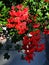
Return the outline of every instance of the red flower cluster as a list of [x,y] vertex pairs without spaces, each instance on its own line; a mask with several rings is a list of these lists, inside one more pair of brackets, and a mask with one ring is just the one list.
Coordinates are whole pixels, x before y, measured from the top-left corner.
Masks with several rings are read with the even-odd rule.
[[46,29],[45,28],[43,33],[45,34],[49,34],[49,30]]
[[35,24],[34,23],[33,28],[39,28],[40,26],[39,22],[38,24]]
[[[30,14],[28,12],[28,8],[26,7],[25,9],[24,7],[21,3],[20,5],[14,6],[11,7],[11,11],[9,11],[10,16],[11,17],[7,19],[8,22],[7,27],[9,28],[13,28],[18,31],[18,34],[24,34],[28,29],[29,31],[29,26],[27,25],[31,23],[32,24],[31,27],[34,28],[39,28],[40,27],[40,23],[33,23],[36,22],[36,19],[38,15],[36,14],[37,15],[33,16],[34,22],[32,22],[32,17],[29,18]],[[41,38],[40,31],[41,30],[35,30],[37,31],[33,31],[29,33],[31,36],[32,37],[24,36],[23,38],[23,42],[22,51],[24,48],[25,52],[25,58],[29,63],[30,61],[31,59],[32,61],[34,54],[34,52],[37,52],[35,51],[40,52],[44,49],[44,44],[39,44],[40,38]],[[46,32],[47,32],[47,30],[43,31]],[[33,26],[32,27],[32,25],[33,25]]]
[[[24,34],[28,29],[27,25],[26,27],[27,23],[26,20],[28,20],[28,8],[22,8],[24,7],[20,4],[21,5],[13,6],[11,7],[11,11],[9,12],[10,16],[10,18],[6,20],[8,21],[7,27],[10,28],[15,28],[18,32],[18,34]],[[17,11],[15,10],[18,9]],[[30,22],[31,22],[31,21],[30,20]]]
[[35,51],[40,52],[43,50],[44,50],[44,44],[39,44],[40,38],[41,38],[40,31],[41,30],[37,30],[33,32],[30,32],[31,35],[32,33],[32,37],[24,36],[23,39],[23,44],[22,49],[26,50],[25,51],[25,55],[26,54],[25,58],[29,63],[31,59],[32,61],[34,54],[34,52],[37,52]]

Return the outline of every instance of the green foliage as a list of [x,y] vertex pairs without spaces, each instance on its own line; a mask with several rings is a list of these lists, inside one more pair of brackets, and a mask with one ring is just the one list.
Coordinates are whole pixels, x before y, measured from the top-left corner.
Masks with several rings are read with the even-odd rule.
[[[24,3],[24,5],[29,7],[29,13],[34,16],[34,15],[38,14],[37,18],[36,19],[36,23],[41,23],[39,24],[43,25],[43,22],[44,24],[46,20],[49,21],[49,3],[48,2],[44,2],[44,0],[28,0],[24,1],[23,5]],[[42,28],[44,27],[40,26],[42,27],[39,29],[44,30]],[[48,26],[47,28],[49,29]],[[33,19],[33,21],[34,21],[34,20]],[[49,23],[48,24],[49,26]],[[46,24],[46,26],[47,26],[47,25]]]
[[0,26],[0,31],[2,31],[2,28]]
[[10,8],[8,8],[5,6],[6,5],[1,2],[3,1],[0,1],[0,26],[1,24],[5,26],[7,23],[8,12]]
[[3,1],[0,1],[0,7],[1,7],[5,5],[1,2]]

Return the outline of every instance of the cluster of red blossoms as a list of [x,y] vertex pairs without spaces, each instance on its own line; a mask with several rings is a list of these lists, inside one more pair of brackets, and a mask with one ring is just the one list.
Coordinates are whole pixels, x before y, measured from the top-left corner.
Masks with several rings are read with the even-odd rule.
[[[7,27],[11,29],[12,28],[16,29],[18,32],[18,34],[25,34],[26,31],[29,30],[28,24],[32,23],[32,28],[36,28],[35,29],[40,27],[40,23],[34,23],[32,21],[29,17],[30,13],[29,15],[28,10],[29,8],[28,7],[24,8],[24,6],[20,4],[21,5],[13,6],[12,5],[10,12],[9,10],[10,18],[7,19],[8,22]],[[35,30],[37,31],[33,31],[29,33],[31,36],[32,37],[24,36],[23,39],[23,43],[22,50],[25,50],[25,58],[29,63],[31,59],[32,61],[34,54],[34,52],[42,52],[40,51],[44,50],[44,44],[39,44],[40,38],[41,38],[40,31],[41,30]],[[36,22],[36,19],[38,15],[36,15],[32,17],[34,20],[34,22]]]
[[[10,12],[9,10],[10,18],[7,19],[8,24],[7,25],[8,28],[13,28],[17,30],[18,32],[18,34],[24,34],[29,28],[26,26],[30,23],[32,23],[32,27],[34,28],[37,28],[41,25],[39,23],[35,24],[33,24],[31,19],[30,20],[28,10],[29,8],[28,7],[24,8],[24,7],[21,3],[20,5],[14,6],[12,6]],[[36,15],[32,17],[34,20],[35,20],[38,15],[36,13]]]
[[26,56],[25,57],[26,61],[30,62],[30,60],[33,60],[34,52],[40,52],[44,50],[44,44],[39,44],[40,38],[41,38],[40,31],[41,30],[37,30],[29,33],[33,36],[30,37],[26,36],[23,37],[23,45],[22,49],[26,50],[25,51]]
[[7,27],[10,28],[15,28],[18,32],[18,34],[24,34],[28,29],[27,25],[26,27],[27,23],[26,21],[28,20],[28,8],[27,7],[25,8],[20,4],[21,5],[13,6],[11,7],[11,11],[9,12],[10,16],[10,18],[6,20],[8,21]]
[[46,29],[45,28],[43,33],[48,35],[49,34],[49,30]]

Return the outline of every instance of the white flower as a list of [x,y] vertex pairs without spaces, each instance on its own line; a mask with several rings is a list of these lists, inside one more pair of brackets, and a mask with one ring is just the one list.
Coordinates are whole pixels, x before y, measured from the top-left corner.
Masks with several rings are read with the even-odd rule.
[[2,27],[3,31],[4,30],[8,29],[6,27]]
[[26,35],[29,37],[33,37],[32,36],[30,33]]
[[1,35],[0,40],[1,45],[2,44],[6,43],[7,40],[6,36],[4,39]]
[[25,52],[24,48],[23,50],[21,50],[22,53],[26,53]]
[[29,48],[28,44],[27,47],[28,48]]
[[29,52],[29,50],[26,51]]

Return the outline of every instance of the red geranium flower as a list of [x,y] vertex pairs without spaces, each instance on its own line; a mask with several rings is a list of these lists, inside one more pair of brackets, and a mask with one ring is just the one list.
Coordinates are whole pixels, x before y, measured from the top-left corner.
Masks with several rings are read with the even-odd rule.
[[11,9],[14,10],[16,8],[13,6],[11,6]]
[[10,16],[14,17],[15,15],[16,17],[16,11],[14,10],[10,10],[12,11],[9,11]]
[[14,21],[16,24],[20,24],[21,23],[20,18],[21,17],[16,17],[15,16]]
[[25,55],[25,60],[28,61],[29,64],[31,59],[32,60],[33,60],[33,56],[34,55],[30,54],[26,56]]
[[25,45],[23,46],[28,45],[29,41],[29,40],[28,36],[24,36],[23,39],[23,45]]
[[33,31],[28,34],[31,34],[33,36],[39,34],[40,34],[40,30],[35,30],[37,31]]
[[32,23],[32,20],[30,19],[27,20],[28,23]]
[[12,17],[8,19],[7,18],[8,23],[10,23],[14,22],[14,18]]
[[6,28],[14,28],[16,26],[13,24],[8,23],[6,26],[8,27]]
[[21,22],[23,23],[17,24],[15,28],[16,28],[16,31],[17,29],[19,34],[24,34],[28,29],[26,25],[26,22]]
[[43,33],[45,34],[49,34],[49,30],[46,29],[45,28]]
[[40,24],[38,23],[39,24],[35,24],[34,23],[33,28],[39,28]]
[[20,5],[16,5],[17,10],[18,9],[21,9],[23,7],[22,4],[18,4]]
[[18,17],[20,17],[22,15],[22,11],[20,10],[19,10],[14,14]]
[[45,48],[44,44],[40,44],[38,48],[37,49],[38,53],[39,52],[43,51],[44,48],[45,50]]

